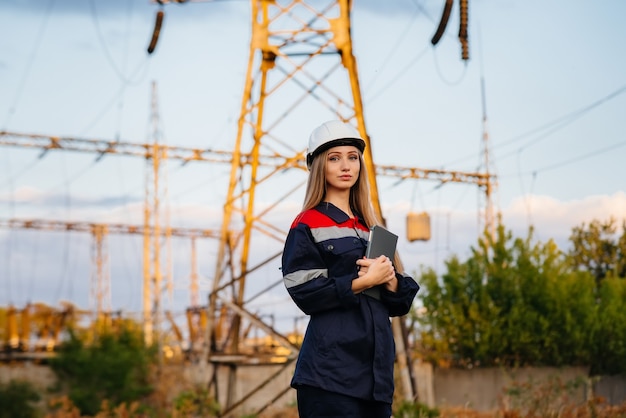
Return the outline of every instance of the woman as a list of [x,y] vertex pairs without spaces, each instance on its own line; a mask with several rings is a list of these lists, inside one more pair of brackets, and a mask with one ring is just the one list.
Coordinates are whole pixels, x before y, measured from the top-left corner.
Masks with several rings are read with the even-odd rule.
[[293,222],[286,240],[282,260],[283,281],[294,302],[310,318],[291,384],[297,391],[299,417],[381,417],[390,418],[394,387],[393,373],[395,348],[389,317],[407,314],[419,287],[413,279],[395,271],[393,262],[385,256],[374,259],[364,258],[370,227],[379,223],[370,203],[369,188],[362,154],[366,144],[353,127],[338,121],[329,121],[314,130],[309,139],[307,165],[310,170],[303,209]]

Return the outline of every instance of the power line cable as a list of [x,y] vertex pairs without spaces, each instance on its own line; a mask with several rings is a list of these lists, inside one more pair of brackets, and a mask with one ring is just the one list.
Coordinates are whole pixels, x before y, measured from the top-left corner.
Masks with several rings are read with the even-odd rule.
[[34,231],[35,235],[34,244],[29,245],[29,255],[34,254],[30,263],[29,273],[26,279],[27,283],[27,295],[30,299],[30,297],[35,294],[35,277],[37,276],[39,269],[38,270],[39,264],[39,247],[41,235],[41,231]]
[[[99,122],[102,118],[115,104],[124,94],[125,90],[128,84],[123,82],[118,91],[114,93],[113,97],[103,106],[98,114],[80,131],[82,136],[92,129],[95,124]],[[144,69],[141,79],[138,79],[137,84],[144,79],[148,72],[149,60],[144,60],[134,70],[133,74],[137,74],[139,70]]]
[[530,174],[535,175],[539,173],[548,171],[563,167],[564,166],[579,162],[584,160],[590,158],[609,152],[622,147],[626,146],[626,141],[622,141],[600,149],[594,151],[589,153],[582,154],[577,156],[557,163],[542,167],[541,168],[526,172],[520,172],[519,175],[528,175]]
[[[4,183],[0,184],[0,188],[8,186],[10,190],[14,190],[15,186],[15,181],[20,177],[29,171],[38,164],[42,160],[38,157],[35,157],[29,164],[25,166],[18,172],[14,174],[8,174],[7,179]],[[10,165],[5,166],[10,168]],[[11,170],[6,170],[9,172]]]
[[574,122],[586,112],[582,112],[577,115],[572,115],[567,119],[560,120],[559,123],[552,127],[546,132],[529,141],[516,150],[500,156],[502,159],[517,153],[520,153],[531,146],[547,138],[554,133],[568,125]]
[[63,187],[67,187],[77,180],[94,167],[98,162],[98,160],[94,160],[85,166],[80,170],[74,173],[70,179],[65,179],[59,184],[58,185],[51,188],[52,190],[57,189]]
[[[554,120],[511,139],[497,145],[498,148],[512,143],[539,132],[557,125],[559,128],[564,126],[581,117],[592,110],[626,92],[626,84],[598,100],[597,100],[588,105],[562,116]],[[528,145],[538,141],[536,140],[532,140]]]
[[419,12],[419,7],[410,18],[408,23],[404,30],[396,42],[392,43],[393,47],[389,50],[386,56],[382,61],[383,63],[368,84],[364,91],[368,91],[375,83],[378,78],[384,71],[390,61],[392,56],[396,53],[401,43],[406,37],[409,31],[413,26],[416,21],[415,17]]
[[[145,78],[148,72],[149,62],[147,57],[137,63],[136,67],[126,76],[123,71],[119,69],[108,48],[101,30],[97,11],[94,0],[90,0],[90,4],[91,14],[99,41],[105,56],[110,65],[118,77],[121,81],[121,86],[110,101],[108,101],[98,114],[83,128],[82,132],[87,132],[117,103],[118,108],[117,121],[117,130],[116,137],[119,138],[124,102],[124,98],[126,87],[139,85]],[[126,27],[127,35],[125,39],[130,39],[129,33],[132,14],[132,2],[128,2],[129,7],[128,11],[127,28]],[[123,58],[123,70],[127,67],[129,51],[129,42],[126,41]]]
[[110,51],[106,44],[100,25],[99,18],[95,3],[95,0],[90,0],[90,6],[91,14],[101,47],[104,53],[106,59],[109,64],[121,81],[126,84],[134,84],[138,81],[132,79],[133,73],[129,79],[118,66],[112,56]]
[[435,25],[438,23],[435,20],[418,0],[412,0],[412,2],[417,9],[419,11],[425,16],[426,16],[429,21]]
[[23,72],[12,102],[5,120],[3,130],[7,131],[14,113],[15,114],[21,98],[35,61],[40,47],[42,43],[52,10],[54,6],[55,0],[50,0],[46,9],[40,26],[36,36],[36,39],[30,54],[27,60],[26,66]]
[[[392,85],[396,83],[415,63],[421,59],[428,49],[427,45],[421,52],[393,77],[391,77],[390,81],[386,84],[374,94],[367,98],[367,102],[372,102]],[[423,7],[417,0],[412,1],[416,8],[416,12],[413,16],[420,12],[433,22],[431,17]],[[388,62],[390,57],[395,53],[395,51],[399,46],[400,42],[398,41],[387,55],[387,57],[384,62]],[[405,29],[405,31],[401,34],[400,39],[404,39],[414,22],[413,23],[411,17],[409,24]],[[382,71],[379,71],[375,77],[370,82],[365,90],[369,90]]]
[[[57,290],[56,301],[60,300],[67,279],[69,274],[69,247],[71,243],[70,236],[72,234],[64,234],[63,256],[61,257],[62,263],[62,269],[60,273],[60,278]],[[66,212],[66,217],[70,220],[71,203],[69,189],[69,183],[65,180],[68,190],[65,194],[64,200]],[[67,179],[67,165],[64,160],[60,167],[63,174],[64,179]],[[71,285],[68,300],[72,300]],[[61,155],[63,160],[65,159],[64,154]]]
[[[492,146],[492,150],[506,146],[524,139],[530,136],[546,130],[552,128],[549,132],[539,137],[532,140],[527,144],[523,145],[522,147],[531,145],[543,139],[576,120],[592,110],[602,105],[626,92],[626,84],[598,100],[595,101],[590,104],[569,113],[561,116],[549,122],[514,137],[508,140]],[[474,157],[474,155],[464,157],[448,162],[445,166],[454,165]],[[515,154],[517,151],[504,155],[507,157]],[[499,156],[500,160],[504,156]]]
[[[532,212],[530,204],[530,198],[531,192],[526,192],[525,188],[524,177],[521,173],[521,166],[522,162],[521,157],[521,152],[519,152],[516,160],[518,172],[519,173],[518,178],[522,192],[523,200],[526,211],[527,218],[527,222],[529,226],[533,224],[532,219]],[[536,177],[536,172],[533,175],[533,180],[532,184],[534,185]]]
[[[19,82],[16,91],[5,118],[3,130],[7,131],[11,121],[17,110],[21,99],[44,37],[55,2],[55,0],[50,0],[46,8],[32,48],[27,60],[26,65]],[[16,238],[12,229],[7,235],[5,255],[5,264],[6,270],[5,274],[6,292],[7,297],[10,303],[14,297],[12,283],[13,278],[11,265],[12,255],[12,250],[14,247]],[[9,216],[13,218],[15,211],[15,176],[12,176],[10,152],[4,152],[5,160],[4,166],[7,173],[9,188]],[[24,170],[17,175],[21,175]]]
[[441,81],[443,81],[446,85],[451,86],[455,86],[461,83],[465,78],[467,74],[467,70],[468,66],[466,65],[463,66],[463,70],[459,76],[457,80],[451,80],[447,79],[444,75],[441,67],[439,64],[438,56],[435,52],[435,50],[433,47],[433,55],[435,64],[435,68],[438,75]]
[[[130,45],[130,32],[133,13],[133,1],[127,3],[128,7],[127,12],[126,27],[126,31],[125,40],[122,59],[123,60],[122,65],[123,70],[126,71],[127,70]],[[120,98],[117,109],[116,130],[116,137],[118,140],[121,135],[121,130],[124,105],[124,100],[125,96],[123,93],[119,96]]]
[[403,75],[416,63],[428,52],[429,48],[427,45],[421,52],[402,69],[386,84],[374,94],[366,100],[371,103],[383,93],[387,91],[389,87],[396,83],[396,82],[400,81],[402,75]]
[[[562,167],[570,164],[577,163],[581,161],[613,150],[621,147],[626,146],[626,141],[623,141],[603,148],[591,153],[586,153],[570,159],[534,170],[533,171],[524,173],[521,168],[521,149],[519,152],[517,161],[518,173],[515,175],[518,177],[524,198],[524,205],[526,210],[528,225],[533,226],[531,202],[529,198],[532,194],[539,173]],[[524,175],[532,175],[532,182],[530,191],[526,194],[524,180]]]

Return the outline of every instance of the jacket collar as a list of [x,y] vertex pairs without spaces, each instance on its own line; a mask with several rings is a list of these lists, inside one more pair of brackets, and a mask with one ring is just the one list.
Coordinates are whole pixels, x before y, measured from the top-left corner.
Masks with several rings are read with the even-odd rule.
[[[347,222],[350,218],[347,214],[333,204],[329,202],[320,202],[315,208],[316,210],[332,219],[335,223],[342,223]],[[353,212],[361,224],[366,225],[364,220],[358,212]]]

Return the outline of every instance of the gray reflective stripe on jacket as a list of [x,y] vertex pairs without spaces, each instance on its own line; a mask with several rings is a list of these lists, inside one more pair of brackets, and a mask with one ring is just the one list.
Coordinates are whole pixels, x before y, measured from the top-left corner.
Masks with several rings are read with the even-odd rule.
[[311,270],[301,270],[290,273],[284,276],[283,278],[285,286],[288,289],[294,286],[300,285],[318,277],[324,276],[328,275],[328,269],[313,269]]

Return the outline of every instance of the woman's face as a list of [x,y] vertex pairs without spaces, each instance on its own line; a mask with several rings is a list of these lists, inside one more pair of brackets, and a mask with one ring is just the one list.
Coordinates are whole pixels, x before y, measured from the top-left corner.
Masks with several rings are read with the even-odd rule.
[[357,182],[360,171],[360,164],[359,151],[355,146],[347,145],[331,147],[328,151],[325,164],[325,177],[327,185],[327,189],[332,188],[339,190],[349,189]]

